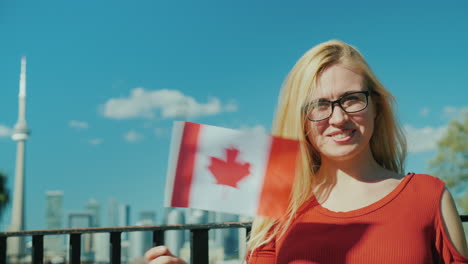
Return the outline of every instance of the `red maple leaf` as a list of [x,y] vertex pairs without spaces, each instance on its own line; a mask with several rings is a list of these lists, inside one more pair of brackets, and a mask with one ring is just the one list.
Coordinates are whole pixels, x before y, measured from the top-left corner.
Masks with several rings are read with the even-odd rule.
[[211,157],[211,163],[208,168],[216,179],[216,184],[231,186],[231,187],[238,188],[237,183],[250,174],[249,167],[250,169],[250,163],[241,163],[236,160],[240,151],[236,147],[225,148],[226,156],[226,161],[215,157]]

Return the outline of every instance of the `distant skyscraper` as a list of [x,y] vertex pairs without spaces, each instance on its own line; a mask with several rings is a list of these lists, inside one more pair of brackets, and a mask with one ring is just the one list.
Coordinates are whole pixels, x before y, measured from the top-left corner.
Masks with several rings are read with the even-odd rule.
[[[239,228],[238,231],[238,238],[239,246],[238,244],[239,252],[239,258],[245,259],[246,254],[247,236],[245,228]],[[239,216],[239,221],[242,222],[251,222],[253,219],[250,217],[243,216]]]
[[[88,211],[75,211],[68,214],[68,228],[87,228],[92,227],[93,219],[93,214]],[[81,252],[82,252],[81,256],[82,260],[86,261],[90,261],[93,259],[92,252],[93,247],[92,238],[91,234],[83,234],[81,241],[82,248]]]
[[[24,204],[24,196],[25,166],[24,162],[25,158],[25,141],[29,138],[30,131],[26,123],[26,57],[23,56],[21,60],[21,67],[19,87],[19,95],[18,120],[13,130],[12,139],[17,141],[16,172],[15,170],[15,183],[13,197],[13,201],[11,225],[9,229],[11,231],[19,231],[24,230],[25,217],[24,212],[25,211]],[[16,262],[24,255],[24,237],[13,237],[9,239],[8,246],[8,254],[12,263]]]
[[114,226],[118,226],[118,206],[117,201],[113,198],[112,197],[109,201],[108,206],[108,226],[112,227]]
[[110,238],[109,233],[96,233],[94,234],[93,235],[93,240],[95,243],[93,244],[94,258],[95,264],[107,264],[110,262],[109,253],[109,244]]
[[[141,260],[144,254],[148,249],[152,247],[152,232],[148,231],[139,231],[130,233],[129,254],[129,261],[131,262]],[[148,219],[144,219],[146,220],[141,220],[136,223],[137,226],[152,225],[156,224],[152,220]]]
[[68,228],[87,228],[92,227],[93,219],[93,215],[91,212],[87,211],[74,211],[68,213]]
[[[179,254],[180,250],[183,246],[185,240],[185,236],[184,231],[180,230],[171,230],[165,232],[165,242],[166,246],[170,249],[170,251],[177,255]],[[168,215],[168,224],[170,225],[181,224],[181,225],[185,224],[185,220],[184,215],[180,210],[176,208],[172,208]]]
[[[120,204],[118,207],[118,226],[130,226],[130,205],[126,204]],[[121,238],[122,240],[121,257],[122,262],[126,263],[128,261],[129,243],[128,244],[129,238],[129,233],[127,232],[123,232]]]
[[163,212],[163,218],[161,219],[162,225],[167,225],[168,223],[168,216],[172,209],[171,207],[164,207]]
[[126,204],[120,204],[118,208],[118,225],[121,226],[130,226],[131,217],[130,212],[130,205]]
[[[227,258],[238,256],[239,252],[238,248],[239,240],[239,234],[237,228],[230,228],[226,229],[219,229],[215,230],[216,233],[215,238],[216,242],[215,243],[216,245],[220,245],[224,247],[224,254]],[[238,222],[239,216],[231,214],[223,213],[217,213],[217,223],[228,222]]]
[[86,206],[86,210],[90,212],[91,212],[93,221],[92,223],[92,227],[99,227],[100,225],[100,206],[98,202],[94,199],[91,199],[87,201]]
[[153,223],[153,225],[156,224],[156,212],[152,211],[141,211],[139,215],[139,221],[146,220],[151,220]]
[[208,212],[203,210],[197,209],[189,209],[188,212],[188,217],[187,223],[192,224],[200,224],[207,223],[208,221]]
[[[46,229],[58,229],[62,228],[63,216],[63,191],[47,191],[46,194]],[[63,242],[63,236],[59,235],[51,235],[49,236],[45,236],[45,250],[52,253],[60,253],[62,250]]]

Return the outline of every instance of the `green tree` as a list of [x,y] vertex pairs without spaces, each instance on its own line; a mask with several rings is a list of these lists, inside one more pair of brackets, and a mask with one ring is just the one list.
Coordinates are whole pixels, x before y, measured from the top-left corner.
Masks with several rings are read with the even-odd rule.
[[3,212],[10,199],[9,198],[9,193],[7,188],[6,187],[7,176],[1,170],[0,173],[0,220],[3,213]]
[[[462,192],[452,192],[455,198],[460,214],[468,214],[468,111],[464,111],[460,120],[455,120],[451,121],[445,134],[438,143],[438,149],[436,157],[429,162],[429,167],[434,174],[446,182],[447,187],[456,189]],[[468,223],[464,223],[465,235],[468,240]]]
[[468,112],[464,111],[461,120],[455,120],[451,121],[444,136],[442,138],[438,143],[438,149],[436,157],[429,162],[429,167],[434,174],[444,180],[449,188],[453,188],[461,187],[467,189],[468,187]]
[[465,191],[465,193],[461,195],[457,199],[457,203],[459,206],[459,210],[464,214],[468,214],[468,191]]

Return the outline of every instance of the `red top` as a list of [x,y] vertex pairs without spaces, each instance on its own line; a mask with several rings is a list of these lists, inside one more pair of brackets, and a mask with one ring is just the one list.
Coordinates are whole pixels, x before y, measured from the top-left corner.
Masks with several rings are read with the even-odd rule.
[[250,264],[281,264],[285,263],[304,264],[345,263],[349,264],[376,263],[382,264],[389,263],[393,264],[446,263],[468,263],[468,259],[462,256],[454,247],[447,236],[441,217],[440,202],[445,185],[440,179],[429,175],[419,174],[408,174],[393,191],[378,201],[370,205],[359,209],[346,212],[334,212],[322,207],[314,197],[300,209],[297,217],[288,229],[284,235],[255,250],[248,262]]

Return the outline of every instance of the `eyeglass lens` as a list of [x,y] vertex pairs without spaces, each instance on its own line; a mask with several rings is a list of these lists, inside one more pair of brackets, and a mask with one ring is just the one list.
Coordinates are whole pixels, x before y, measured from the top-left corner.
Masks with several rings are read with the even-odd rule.
[[[364,110],[367,106],[367,94],[363,92],[358,92],[356,93],[348,94],[339,99],[337,102],[345,112],[349,113],[353,113],[358,112]],[[319,100],[309,105],[308,113],[308,117],[310,120],[317,121],[322,120],[327,118],[332,115],[333,108],[332,104],[333,102],[325,100]]]

